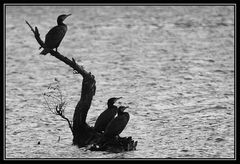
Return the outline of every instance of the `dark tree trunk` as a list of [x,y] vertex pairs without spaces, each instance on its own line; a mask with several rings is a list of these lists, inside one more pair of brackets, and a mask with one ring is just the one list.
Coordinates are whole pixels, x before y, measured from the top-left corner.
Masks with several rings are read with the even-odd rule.
[[74,115],[73,118],[73,144],[75,144],[79,146],[80,147],[85,146],[88,144],[89,138],[91,138],[95,133],[95,131],[91,128],[90,128],[86,122],[86,119],[88,111],[90,108],[92,99],[95,93],[96,88],[95,83],[94,76],[90,75],[92,76],[83,76],[82,89],[80,101],[78,103],[75,109]]
[[[127,151],[136,149],[137,141],[134,142],[131,137],[125,137],[121,138],[121,137],[108,141],[101,142],[102,135],[98,133],[91,127],[86,123],[86,119],[88,111],[90,108],[92,100],[96,90],[96,84],[95,77],[91,73],[84,70],[83,66],[78,65],[73,58],[71,60],[57,52],[53,50],[49,50],[50,54],[71,67],[75,72],[79,74],[83,77],[81,95],[80,99],[75,108],[73,119],[73,123],[71,128],[73,136],[73,144],[79,146],[77,147],[82,147],[90,145],[89,149],[96,151],[106,151],[116,152]],[[39,32],[37,26],[34,30],[30,24],[26,20],[26,22],[31,29],[37,41],[42,48],[47,48],[42,40],[41,40]]]

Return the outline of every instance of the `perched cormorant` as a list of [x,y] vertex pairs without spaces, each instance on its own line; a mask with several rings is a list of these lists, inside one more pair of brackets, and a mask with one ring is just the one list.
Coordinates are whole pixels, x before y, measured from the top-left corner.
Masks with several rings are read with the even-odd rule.
[[[45,44],[47,47],[47,48],[51,49],[56,48],[56,52],[60,44],[67,31],[67,25],[62,22],[67,18],[67,17],[71,15],[72,14],[67,14],[69,15],[62,15],[58,16],[57,21],[57,23],[58,25],[54,27],[46,34],[45,39]],[[44,49],[40,54],[45,55],[48,53],[49,53],[49,51],[48,49]]]
[[112,98],[110,98],[107,103],[108,107],[105,111],[100,114],[95,123],[94,129],[96,130],[94,131],[100,132],[104,131],[109,122],[113,119],[114,119],[115,115],[117,114],[118,110],[117,106],[114,105],[115,102],[121,98],[123,97],[116,98],[114,97]]
[[124,129],[126,126],[128,122],[130,117],[129,114],[130,113],[124,112],[124,110],[129,107],[127,106],[120,106],[118,109],[118,116],[110,122],[106,128],[104,133],[104,137],[108,138],[112,138],[119,135]]

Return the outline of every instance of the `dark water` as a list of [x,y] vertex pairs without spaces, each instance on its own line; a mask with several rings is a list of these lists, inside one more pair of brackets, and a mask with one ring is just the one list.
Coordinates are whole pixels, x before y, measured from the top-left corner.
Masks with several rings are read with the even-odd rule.
[[[6,13],[6,158],[234,158],[234,7],[228,6],[88,6],[6,6]],[[66,116],[71,119],[73,115],[74,108],[80,96],[82,77],[72,73],[72,69],[51,56],[39,56],[38,45],[25,21],[39,28],[42,39],[49,29],[55,25],[57,16],[64,13],[72,13],[71,17],[67,18],[65,22],[68,26],[68,31],[58,50],[64,55],[70,58],[74,57],[77,62],[95,75],[97,83],[97,88],[87,120],[88,124],[93,125],[97,117],[106,107],[107,99],[114,96],[122,96],[121,104],[129,105],[130,121],[121,136],[131,136],[139,142],[136,151],[115,154],[103,152],[92,152],[72,146],[72,135],[67,123],[60,118],[46,111],[42,94],[53,81],[56,76],[61,82],[61,87],[68,102],[66,110]]]

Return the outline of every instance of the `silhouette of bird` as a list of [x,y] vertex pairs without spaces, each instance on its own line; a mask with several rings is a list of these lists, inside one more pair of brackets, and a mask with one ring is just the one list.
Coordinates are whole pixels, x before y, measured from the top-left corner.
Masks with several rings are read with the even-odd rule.
[[104,137],[107,138],[112,138],[119,135],[124,129],[126,126],[128,122],[130,117],[129,113],[123,111],[129,106],[120,106],[118,109],[118,116],[113,119],[107,126],[104,133]]
[[67,17],[71,15],[72,14],[64,15],[66,14],[58,16],[57,21],[57,23],[58,25],[54,27],[46,34],[45,39],[45,44],[47,48],[43,50],[40,54],[45,55],[51,51],[48,49],[52,49],[56,48],[56,52],[60,44],[67,31],[67,25],[62,22],[67,18]]
[[112,98],[110,98],[107,103],[108,107],[107,109],[100,114],[95,123],[94,129],[96,130],[94,131],[100,132],[104,131],[109,122],[115,117],[118,111],[117,105],[116,107],[114,104],[115,102],[121,98],[123,97],[116,98],[114,97]]

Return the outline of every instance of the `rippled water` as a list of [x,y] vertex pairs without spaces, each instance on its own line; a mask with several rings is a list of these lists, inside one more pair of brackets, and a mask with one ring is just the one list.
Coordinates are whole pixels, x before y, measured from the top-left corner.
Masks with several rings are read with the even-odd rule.
[[[6,6],[6,13],[6,158],[234,158],[234,8],[230,6]],[[58,50],[64,55],[70,58],[74,57],[77,62],[95,75],[97,88],[87,119],[88,124],[93,125],[97,117],[106,107],[107,99],[114,96],[122,96],[121,104],[129,105],[130,121],[121,136],[131,136],[138,141],[137,150],[123,153],[91,152],[72,145],[72,134],[66,122],[60,118],[46,111],[43,105],[44,100],[42,94],[55,77],[61,81],[61,87],[68,101],[66,112],[67,117],[72,118],[75,106],[80,96],[82,77],[73,73],[71,68],[49,55],[45,56],[39,56],[38,45],[25,21],[39,28],[42,39],[49,29],[55,25],[57,16],[64,13],[73,13],[65,22],[69,29]]]

